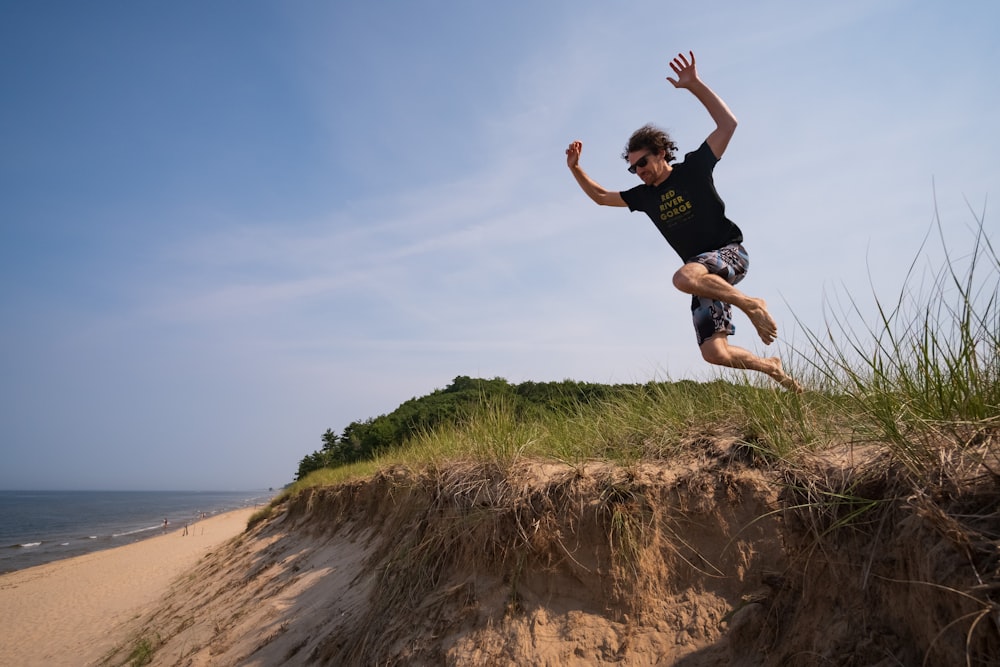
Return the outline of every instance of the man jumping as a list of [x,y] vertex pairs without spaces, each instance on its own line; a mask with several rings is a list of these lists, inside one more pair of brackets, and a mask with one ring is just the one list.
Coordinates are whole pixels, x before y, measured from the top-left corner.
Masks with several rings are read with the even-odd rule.
[[736,129],[737,120],[724,101],[698,77],[693,51],[689,59],[681,53],[669,64],[677,78],[666,77],[674,87],[689,90],[705,107],[716,126],[696,151],[686,154],[682,162],[671,165],[677,147],[665,131],[648,124],[632,134],[622,156],[629,163],[628,171],[641,179],[643,184],[622,192],[608,191],[589,177],[579,165],[582,143],[574,140],[566,151],[568,166],[583,191],[598,205],[625,207],[647,213],[667,241],[685,263],[673,276],[673,284],[679,290],[692,296],[692,315],[702,357],[711,364],[765,373],[787,389],[801,391],[800,385],[785,373],[778,357],[759,357],[748,350],[728,344],[728,337],[735,333],[731,305],[745,312],[765,344],[771,344],[777,337],[777,326],[762,299],[748,296],[734,287],[744,278],[749,267],[749,257],[742,244],[742,231],[725,216],[725,206],[714,187],[713,170],[725,151]]

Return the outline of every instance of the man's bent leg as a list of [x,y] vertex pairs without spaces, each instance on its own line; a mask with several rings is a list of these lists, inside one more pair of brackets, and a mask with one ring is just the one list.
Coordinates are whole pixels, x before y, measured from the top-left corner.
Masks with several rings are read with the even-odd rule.
[[748,317],[765,344],[773,343],[777,335],[777,325],[768,312],[764,300],[748,296],[731,285],[721,277],[710,273],[704,265],[694,262],[688,262],[673,275],[673,284],[679,290],[685,293],[731,304],[744,312]]
[[784,388],[800,394],[803,390],[800,384],[785,373],[779,357],[760,358],[744,348],[729,345],[728,336],[724,331],[716,334],[701,344],[700,349],[704,360],[712,364],[733,368],[752,370],[764,373],[780,384]]

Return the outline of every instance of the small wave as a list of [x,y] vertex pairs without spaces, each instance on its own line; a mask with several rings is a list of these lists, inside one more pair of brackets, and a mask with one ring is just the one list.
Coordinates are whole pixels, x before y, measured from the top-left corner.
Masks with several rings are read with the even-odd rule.
[[122,537],[158,529],[163,526],[158,525],[156,526],[146,527],[122,533],[113,534],[112,536],[113,538]]
[[41,545],[41,542],[32,542],[28,543],[21,544],[18,546],[25,548],[36,547]]

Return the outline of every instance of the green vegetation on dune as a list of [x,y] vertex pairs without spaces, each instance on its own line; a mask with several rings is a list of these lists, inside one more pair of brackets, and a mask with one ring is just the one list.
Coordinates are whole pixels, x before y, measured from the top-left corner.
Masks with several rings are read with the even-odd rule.
[[556,383],[541,383],[529,382],[513,385],[501,378],[481,379],[460,376],[444,389],[437,390],[424,397],[410,399],[388,414],[349,424],[340,435],[329,429],[322,435],[323,447],[300,461],[297,479],[301,479],[316,469],[354,464],[384,456],[416,440],[426,441],[446,428],[470,427],[485,416],[483,407],[492,405],[491,410],[501,410],[520,423],[541,419],[551,415],[571,416],[585,406],[599,403],[640,390],[630,385],[615,386],[567,381]]
[[[811,384],[836,397],[844,414],[850,418],[856,436],[888,445],[895,457],[920,477],[941,465],[941,446],[965,449],[986,443],[1000,428],[1000,256],[984,232],[984,219],[979,216],[970,252],[959,256],[949,249],[944,229],[937,225],[945,259],[942,267],[917,274],[918,259],[913,262],[897,298],[889,303],[874,296],[874,307],[865,308],[851,297],[844,312],[829,317],[822,332],[806,329],[809,346],[798,353],[811,375]],[[873,312],[871,317],[862,317],[861,312]]]

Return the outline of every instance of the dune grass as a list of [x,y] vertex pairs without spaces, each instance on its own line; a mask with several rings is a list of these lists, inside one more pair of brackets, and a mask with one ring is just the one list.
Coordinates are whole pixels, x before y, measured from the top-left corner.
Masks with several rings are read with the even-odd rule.
[[[691,382],[639,385],[617,397],[594,404],[576,404],[570,409],[522,418],[503,400],[487,402],[461,422],[417,435],[404,448],[385,453],[374,461],[378,466],[440,464],[453,460],[468,460],[506,468],[524,457],[548,459],[575,466],[594,460],[604,460],[627,466],[643,460],[671,459],[707,426],[737,432],[765,448],[769,454],[781,455],[812,440],[812,430],[805,420],[807,399],[780,391],[718,381],[700,384]],[[794,432],[803,439],[795,443],[789,438]]]
[[[941,223],[935,225],[946,257],[944,267],[918,275],[917,259],[911,265],[898,298],[890,304],[874,296],[874,310],[850,299],[846,308],[828,318],[823,331],[805,329],[810,345],[797,355],[810,372],[810,382],[836,398],[845,413],[851,416],[855,436],[888,445],[897,459],[919,476],[941,465],[941,446],[967,451],[985,442],[1000,424],[1000,259],[984,231],[984,218],[978,216],[971,251],[958,257],[950,250]],[[862,313],[875,313],[866,320]]]

